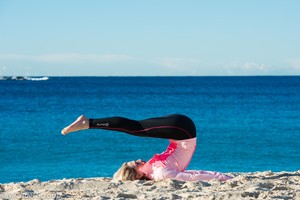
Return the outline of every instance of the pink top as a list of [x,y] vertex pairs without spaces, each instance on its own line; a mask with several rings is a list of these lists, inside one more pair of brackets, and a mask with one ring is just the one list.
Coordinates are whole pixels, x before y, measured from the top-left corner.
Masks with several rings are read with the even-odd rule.
[[146,174],[147,177],[153,180],[158,180],[170,178],[174,179],[187,181],[206,180],[217,179],[223,181],[230,179],[231,177],[222,174],[218,172],[205,171],[195,170],[185,170],[189,163],[196,148],[196,137],[191,139],[181,140],[173,140],[169,139],[170,143],[166,150],[160,154],[156,154],[142,167],[141,171]]

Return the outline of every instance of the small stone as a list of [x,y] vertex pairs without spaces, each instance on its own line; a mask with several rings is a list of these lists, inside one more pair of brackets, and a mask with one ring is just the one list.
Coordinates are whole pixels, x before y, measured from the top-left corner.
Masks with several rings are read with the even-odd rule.
[[120,193],[116,196],[119,197],[128,198],[135,199],[138,197],[134,194],[128,194],[124,193]]

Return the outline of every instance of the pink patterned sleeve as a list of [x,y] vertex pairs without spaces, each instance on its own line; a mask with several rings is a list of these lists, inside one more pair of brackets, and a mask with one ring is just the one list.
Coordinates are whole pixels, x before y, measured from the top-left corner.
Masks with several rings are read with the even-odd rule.
[[154,178],[155,180],[168,179],[168,178],[173,179],[187,181],[206,181],[214,179],[216,179],[220,181],[225,181],[231,179],[232,179],[232,177],[225,175],[219,172],[206,171],[198,170],[187,170],[183,172],[179,172],[175,170],[165,169],[162,168],[160,169],[155,170],[154,174]]

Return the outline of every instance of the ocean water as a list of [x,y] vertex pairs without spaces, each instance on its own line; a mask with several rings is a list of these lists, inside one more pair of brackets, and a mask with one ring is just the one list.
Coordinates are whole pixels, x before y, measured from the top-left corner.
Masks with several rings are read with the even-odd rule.
[[123,162],[141,158],[147,160],[154,154],[164,151],[168,143],[168,140],[135,137],[124,133],[100,130],[89,130],[72,133],[66,136],[60,135],[60,130],[76,119],[79,115],[83,114],[91,118],[114,116],[122,116],[135,119],[140,119],[177,113],[185,114],[192,118],[196,124],[198,136],[197,140],[198,145],[188,169],[198,169],[225,172],[246,172],[270,170],[275,171],[294,171],[300,169],[300,76],[291,77],[50,77],[48,81],[10,80],[0,80],[0,118],[1,122],[0,131],[0,183],[27,181],[37,178],[43,181],[55,179],[85,177],[111,177]]

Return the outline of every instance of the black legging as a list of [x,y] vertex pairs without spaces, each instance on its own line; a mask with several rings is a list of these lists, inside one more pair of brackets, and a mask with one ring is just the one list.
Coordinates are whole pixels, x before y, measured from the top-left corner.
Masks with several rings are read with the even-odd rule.
[[105,129],[110,130],[119,131],[138,136],[147,137],[161,138],[179,140],[194,138],[196,137],[196,129],[194,124],[192,120],[186,116],[178,114],[173,114],[175,115],[171,115],[163,117],[151,118],[143,120],[138,121],[125,118],[121,117],[115,117],[96,119],[90,119],[89,128]]

